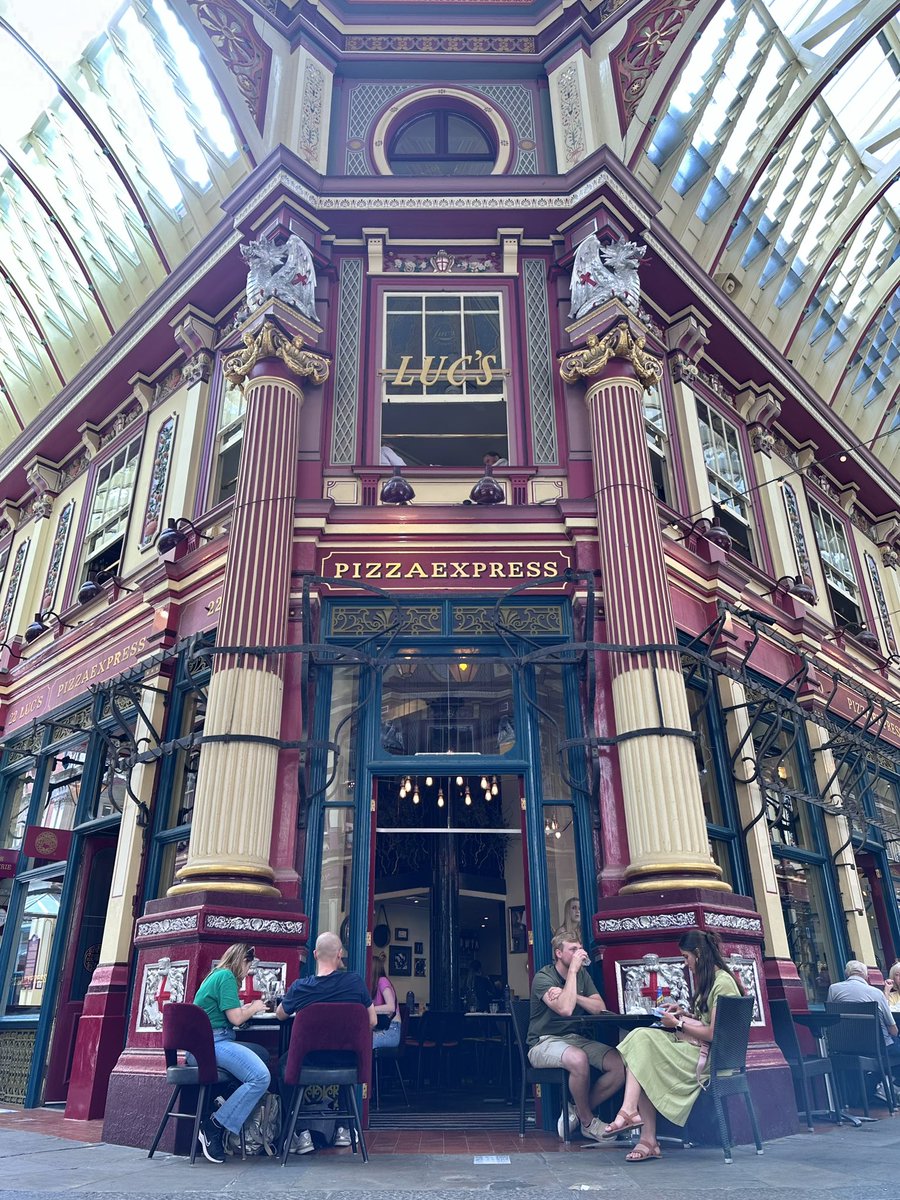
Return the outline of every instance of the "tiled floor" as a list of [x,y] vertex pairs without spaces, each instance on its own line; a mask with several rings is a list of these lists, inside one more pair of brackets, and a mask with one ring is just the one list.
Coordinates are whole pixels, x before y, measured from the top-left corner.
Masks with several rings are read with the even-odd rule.
[[[372,1154],[400,1153],[405,1154],[496,1154],[553,1152],[566,1150],[564,1143],[556,1137],[543,1133],[529,1132],[523,1140],[511,1132],[453,1132],[404,1130],[400,1131],[368,1131],[367,1146]],[[66,1120],[62,1111],[43,1109],[16,1109],[12,1112],[0,1113],[0,1128],[15,1128],[83,1142],[99,1143],[102,1139],[103,1120],[87,1121]],[[571,1147],[573,1151],[579,1148],[577,1141]]]
[[[15,1128],[32,1132],[54,1136],[66,1139],[96,1144],[102,1141],[103,1120],[81,1121],[67,1120],[62,1110],[38,1109],[24,1109],[18,1108],[11,1112],[0,1112],[0,1128]],[[12,1106],[2,1105],[3,1109]]]

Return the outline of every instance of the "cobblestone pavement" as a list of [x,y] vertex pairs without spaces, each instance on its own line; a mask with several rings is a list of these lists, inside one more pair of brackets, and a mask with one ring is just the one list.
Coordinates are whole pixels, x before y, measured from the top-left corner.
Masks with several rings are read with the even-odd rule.
[[161,1200],[207,1200],[214,1196],[234,1196],[244,1200],[270,1200],[273,1194],[310,1200],[418,1200],[424,1196],[432,1200],[553,1200],[583,1196],[661,1194],[668,1200],[814,1200],[873,1200],[894,1191],[900,1159],[900,1116],[858,1128],[820,1126],[817,1132],[766,1143],[764,1156],[757,1156],[752,1148],[737,1147],[733,1166],[725,1165],[720,1150],[667,1148],[664,1159],[631,1167],[624,1162],[625,1147],[575,1143],[567,1153],[512,1153],[506,1162],[476,1163],[474,1154],[377,1154],[366,1164],[346,1150],[329,1150],[289,1161],[285,1169],[274,1159],[258,1158],[244,1163],[232,1160],[221,1166],[199,1160],[192,1169],[185,1158],[159,1154],[150,1162],[144,1152],[130,1148],[84,1142],[13,1128],[0,1128],[0,1200],[110,1200],[114,1197]]

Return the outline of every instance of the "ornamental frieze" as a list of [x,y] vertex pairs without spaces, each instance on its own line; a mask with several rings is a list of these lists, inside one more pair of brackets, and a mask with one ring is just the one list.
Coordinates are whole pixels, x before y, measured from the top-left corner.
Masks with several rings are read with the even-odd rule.
[[162,1011],[165,1004],[172,1002],[179,1003],[185,1001],[187,975],[190,963],[185,960],[173,962],[169,957],[162,957],[157,962],[145,964],[140,988],[136,1032],[160,1033],[162,1026]]
[[602,918],[598,920],[596,926],[598,934],[626,932],[645,932],[661,929],[684,928],[694,928],[696,924],[696,916],[691,910],[676,913],[654,914],[616,918]]
[[169,936],[196,930],[198,926],[198,919],[196,914],[184,916],[168,918],[158,920],[138,922],[138,936],[142,938],[161,936]]
[[716,928],[722,928],[736,931],[756,934],[761,936],[763,932],[761,921],[757,918],[730,914],[717,913],[713,912],[706,915],[705,920],[706,925]]
[[307,931],[307,924],[305,920],[288,920],[264,918],[252,918],[214,914],[208,914],[204,925],[207,930],[222,930],[238,933],[264,933],[279,934],[303,937]]

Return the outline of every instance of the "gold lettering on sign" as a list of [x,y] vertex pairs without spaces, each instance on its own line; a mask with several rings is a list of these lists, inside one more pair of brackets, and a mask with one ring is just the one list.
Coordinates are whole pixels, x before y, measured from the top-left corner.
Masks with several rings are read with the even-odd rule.
[[58,698],[80,690],[98,676],[123,662],[133,658],[142,653],[146,647],[146,637],[141,637],[118,651],[103,658],[96,660],[89,665],[85,664],[83,669],[56,684],[54,697]]
[[477,581],[486,579],[495,580],[512,580],[552,578],[566,570],[567,562],[548,560],[516,560],[500,561],[474,560],[463,562],[443,560],[427,561],[410,560],[352,561],[326,558],[323,564],[323,573],[337,579],[378,581],[393,580],[460,580]]
[[424,387],[433,386],[444,378],[451,386],[461,387],[468,378],[478,387],[487,388],[492,382],[499,368],[496,354],[486,354],[481,350],[476,350],[474,354],[461,356],[449,364],[446,354],[441,356],[435,367],[435,355],[427,355],[420,366],[412,366],[412,355],[402,355],[398,368],[385,370],[384,374],[395,388],[410,387],[417,382]]

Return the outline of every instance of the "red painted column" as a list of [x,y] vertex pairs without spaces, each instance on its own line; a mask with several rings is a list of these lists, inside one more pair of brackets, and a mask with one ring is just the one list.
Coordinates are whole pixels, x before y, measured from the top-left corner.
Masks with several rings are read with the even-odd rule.
[[[674,645],[676,636],[644,430],[643,392],[660,378],[661,363],[645,352],[639,326],[617,306],[600,310],[609,324],[605,332],[588,331],[586,346],[563,358],[561,372],[565,382],[587,379],[586,401],[589,411],[599,523],[599,543],[607,634],[611,643],[637,646]],[[705,886],[729,891],[710,855],[686,695],[677,653],[641,650],[610,655],[609,669],[618,737],[618,751],[630,853],[624,891]]]
[[253,654],[252,647],[283,647],[287,640],[300,417],[303,395],[296,379],[305,375],[322,384],[328,375],[328,363],[319,355],[303,349],[267,317],[256,334],[245,334],[246,349],[226,358],[225,372],[233,380],[246,380],[246,408],[241,467],[237,485],[217,645],[248,648],[214,657],[203,737],[222,738],[205,744],[201,756],[188,859],[168,893],[173,897],[205,888],[278,896],[269,854],[276,795],[279,751],[274,743],[281,735],[284,655]]

